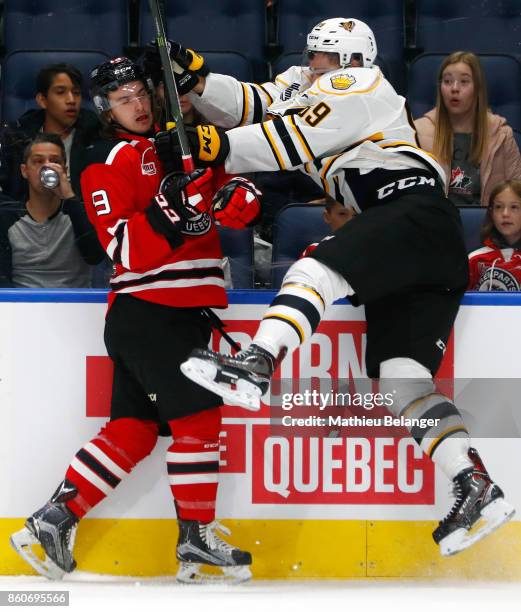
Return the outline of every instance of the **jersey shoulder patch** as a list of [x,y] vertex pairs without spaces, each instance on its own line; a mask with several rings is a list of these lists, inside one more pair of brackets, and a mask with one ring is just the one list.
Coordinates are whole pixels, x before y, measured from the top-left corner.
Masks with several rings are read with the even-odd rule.
[[345,68],[322,75],[317,81],[313,89],[316,88],[322,93],[339,95],[357,93],[365,93],[377,87],[382,77],[380,70],[377,68],[373,69],[365,68]]

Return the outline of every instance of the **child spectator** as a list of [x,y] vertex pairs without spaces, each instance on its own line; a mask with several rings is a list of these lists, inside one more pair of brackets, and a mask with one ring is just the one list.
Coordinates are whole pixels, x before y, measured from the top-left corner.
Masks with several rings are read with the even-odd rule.
[[433,152],[444,168],[449,182],[449,197],[456,206],[485,205],[489,202],[492,187],[502,180],[521,179],[521,156],[511,129],[504,118],[491,112],[488,107],[487,92],[485,77],[477,55],[469,52],[458,51],[447,56],[440,67],[437,89],[437,106],[415,122],[419,144],[423,149]]
[[481,234],[484,247],[472,252],[469,256],[469,266],[470,270],[469,289],[480,291],[520,291],[521,287],[521,180],[510,180],[499,183],[493,190],[491,196],[491,203],[487,211]]
[[[0,286],[6,287],[45,288],[85,288],[91,286],[91,266],[103,261],[104,252],[88,219],[81,200],[75,196],[66,173],[64,143],[56,134],[39,133],[26,148],[20,170],[23,177],[28,183],[29,197],[26,202],[7,201],[0,204]],[[44,166],[54,170],[59,178],[59,184],[53,188],[44,187],[40,177],[40,171]]]
[[37,75],[35,100],[40,108],[27,111],[12,125],[8,125],[4,130],[0,151],[0,188],[18,201],[27,198],[27,184],[22,178],[18,170],[21,164],[25,147],[39,132],[53,133],[60,137],[64,144],[69,178],[74,192],[80,194],[80,175],[85,166],[86,147],[97,139],[100,125],[94,112],[80,108],[82,100],[81,88],[82,76],[78,69],[71,65],[62,63],[45,66]]
[[[330,196],[326,194],[325,202],[325,206],[323,214],[323,218],[325,223],[330,226],[332,234],[339,229],[346,223],[354,218],[357,214],[354,208],[350,206],[346,206],[335,200]],[[308,255],[320,244],[317,242],[311,244],[305,249],[301,255],[302,258]]]

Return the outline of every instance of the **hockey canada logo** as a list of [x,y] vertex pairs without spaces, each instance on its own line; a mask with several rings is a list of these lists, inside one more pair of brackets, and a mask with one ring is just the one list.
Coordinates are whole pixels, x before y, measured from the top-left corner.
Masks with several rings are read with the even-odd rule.
[[355,77],[346,73],[345,73],[332,77],[331,78],[331,83],[333,88],[337,90],[346,90],[350,88],[356,81]]
[[356,25],[354,21],[350,20],[349,21],[341,23],[341,27],[350,32],[354,29],[355,25]]

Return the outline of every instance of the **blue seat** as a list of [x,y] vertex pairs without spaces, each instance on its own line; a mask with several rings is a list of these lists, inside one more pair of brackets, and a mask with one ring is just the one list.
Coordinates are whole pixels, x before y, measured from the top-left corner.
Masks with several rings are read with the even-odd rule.
[[[489,100],[489,105],[494,113],[504,116],[512,128],[521,129],[521,62],[512,56],[501,54],[480,55],[478,55],[486,77]],[[436,99],[437,77],[439,68],[447,53],[429,53],[418,56],[411,64],[409,71],[409,87],[408,98],[412,114],[415,119],[420,117],[426,112],[434,107]]]
[[480,231],[487,211],[486,207],[481,206],[473,207],[463,207],[459,208],[463,226],[464,238],[467,251],[468,253],[481,247]]
[[2,79],[1,104],[3,121],[13,121],[26,111],[36,106],[35,98],[36,76],[40,69],[49,64],[62,63],[68,63],[78,68],[84,77],[83,98],[83,107],[94,110],[87,91],[89,73],[94,66],[107,60],[108,56],[100,52],[88,51],[80,51],[60,50],[46,51],[16,51],[10,54],[5,58],[2,69]]
[[516,55],[521,54],[521,39],[519,35],[521,27],[521,6],[519,0],[468,0],[464,2],[457,2],[453,0],[416,0],[416,46],[425,52],[450,52],[458,50],[468,50],[481,53],[507,53]]
[[327,235],[331,234],[331,229],[323,220],[324,205],[317,205],[296,203],[286,206],[276,215],[273,227],[272,274],[272,287],[278,289],[289,266],[298,259],[307,246],[314,242],[318,242]]
[[279,0],[278,42],[282,47],[282,53],[297,52],[302,52],[306,45],[307,33],[319,22],[328,18],[337,17],[349,17],[359,19],[365,22],[374,32],[377,44],[379,56],[388,68],[391,81],[398,91],[403,92],[405,83],[405,68],[404,54],[405,38],[403,0],[351,0],[347,2],[343,0],[332,0],[325,3],[319,0],[308,0],[304,3],[300,0]]
[[128,43],[128,1],[122,0],[5,0],[4,13],[4,42],[7,53],[20,49],[87,49],[105,52],[111,57],[122,55],[124,48]]
[[228,51],[205,51],[204,56],[212,71],[220,74],[224,74],[232,76],[242,81],[251,82],[253,77],[252,65],[246,56],[241,53]]
[[254,287],[254,258],[253,235],[253,229],[251,228],[240,230],[236,230],[226,227],[218,226],[218,230],[221,242],[222,249],[224,256],[228,257],[230,264],[233,289],[248,289]]
[[[255,80],[264,80],[267,63],[263,60],[266,41],[266,14],[265,3],[260,0],[201,0],[165,0],[164,5],[165,26],[168,37],[200,52],[208,50],[217,51],[233,51],[243,54],[252,63]],[[142,47],[157,36],[147,0],[140,0],[139,43]],[[210,64],[213,71],[218,72],[214,66]]]

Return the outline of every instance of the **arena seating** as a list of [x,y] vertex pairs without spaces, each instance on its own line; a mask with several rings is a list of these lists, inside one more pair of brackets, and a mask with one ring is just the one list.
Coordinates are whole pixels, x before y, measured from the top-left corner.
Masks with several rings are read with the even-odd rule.
[[464,2],[456,2],[452,0],[416,0],[416,46],[424,52],[450,52],[463,49],[479,53],[507,53],[515,55],[521,54],[521,10],[519,0],[468,0]]
[[218,227],[223,253],[229,260],[230,264],[233,288],[236,289],[250,289],[254,287],[253,229],[236,230],[224,227]]
[[[267,65],[264,58],[266,39],[266,19],[265,4],[260,0],[199,0],[165,0],[165,25],[168,37],[200,51],[211,50],[228,51],[232,50],[246,56],[253,66],[255,80],[265,80]],[[147,0],[140,0],[139,44],[143,46],[156,36],[155,30]]]
[[279,288],[286,272],[290,265],[298,259],[301,254],[309,244],[319,241],[331,232],[330,227],[323,221],[323,214],[324,206],[301,203],[295,203],[284,207],[275,218],[273,229],[272,274],[272,288]]
[[465,244],[468,252],[478,249],[481,245],[480,234],[480,230],[487,210],[486,207],[475,206],[459,208],[462,221],[464,234]]
[[4,0],[4,42],[6,53],[21,49],[79,49],[103,52],[112,57],[120,55],[129,42],[128,25],[129,21],[128,0],[29,0],[28,0]]

